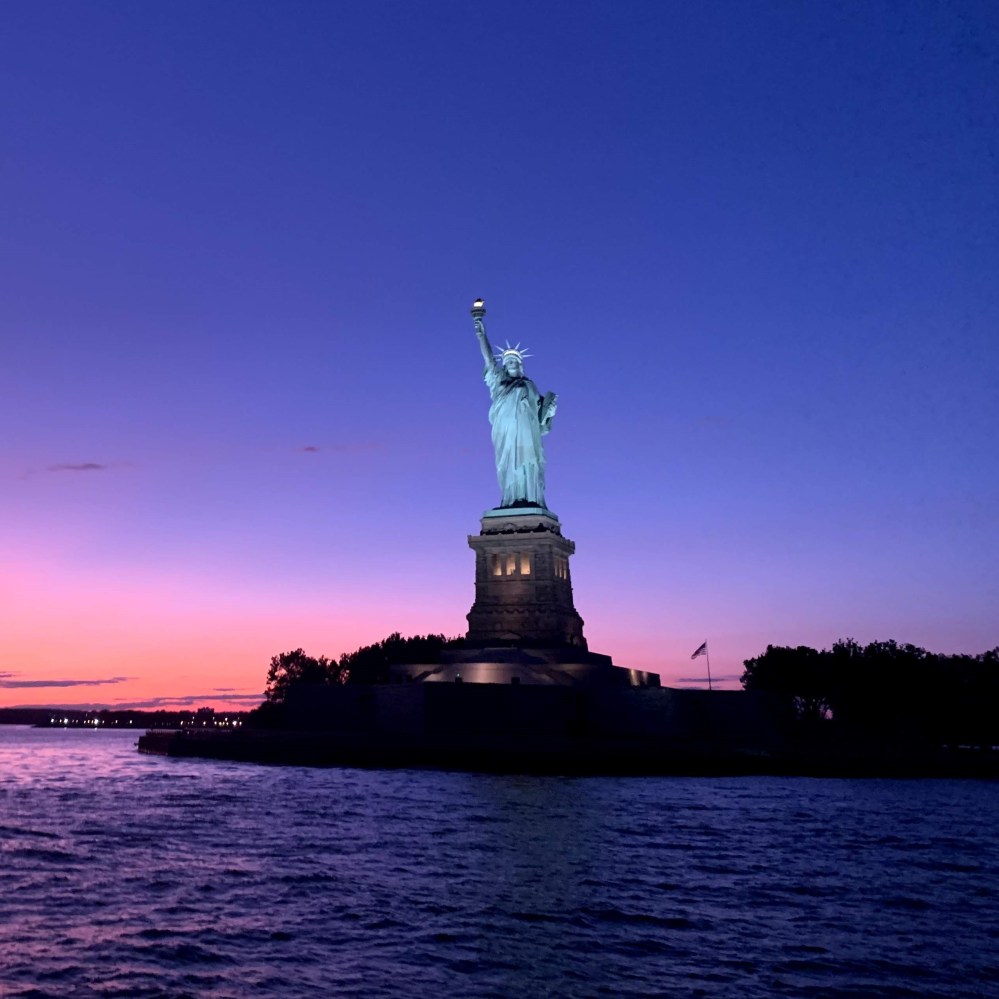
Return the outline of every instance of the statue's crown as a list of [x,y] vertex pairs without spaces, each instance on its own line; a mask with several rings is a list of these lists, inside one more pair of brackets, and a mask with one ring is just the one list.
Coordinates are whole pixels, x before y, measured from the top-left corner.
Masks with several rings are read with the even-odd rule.
[[517,358],[522,362],[526,358],[531,356],[526,347],[521,348],[520,342],[512,348],[508,340],[505,348],[496,348],[496,358],[498,362],[502,364],[508,356],[513,356]]

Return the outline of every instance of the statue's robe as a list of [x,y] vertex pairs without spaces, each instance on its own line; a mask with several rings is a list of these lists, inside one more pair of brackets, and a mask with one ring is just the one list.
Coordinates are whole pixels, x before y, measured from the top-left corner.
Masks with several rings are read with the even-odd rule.
[[488,363],[484,371],[484,378],[490,392],[492,403],[489,411],[497,474],[502,496],[500,506],[507,507],[519,504],[530,504],[545,508],[545,460],[541,441],[543,430],[540,417],[542,398],[533,382],[524,376],[510,376],[499,363]]

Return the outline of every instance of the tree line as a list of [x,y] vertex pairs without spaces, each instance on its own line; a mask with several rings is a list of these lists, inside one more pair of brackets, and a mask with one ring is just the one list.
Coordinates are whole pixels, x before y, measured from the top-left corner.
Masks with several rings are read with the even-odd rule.
[[910,644],[881,641],[862,646],[852,639],[845,639],[822,651],[807,647],[768,646],[762,655],[745,660],[741,682],[745,690],[772,692],[788,701],[802,726],[816,726],[827,721],[844,731],[874,739],[926,746],[999,746],[999,647],[976,656],[936,654]]
[[324,656],[312,657],[301,648],[273,656],[268,669],[264,703],[250,713],[249,723],[260,726],[277,725],[282,715],[283,705],[290,689],[301,684],[335,685],[346,684],[373,684],[390,682],[390,666],[406,664],[436,664],[444,649],[461,647],[466,643],[463,637],[449,638],[440,633],[405,637],[397,631],[381,641],[344,654],[337,659]]
[[[858,739],[917,747],[999,745],[999,647],[976,656],[936,654],[910,644],[882,641],[862,646],[853,639],[844,639],[827,649],[768,645],[763,654],[745,661],[741,682],[746,691],[765,691],[786,701],[801,730],[835,730]],[[390,682],[390,666],[402,664],[436,664],[445,649],[463,647],[465,638],[447,638],[443,634],[403,637],[397,632],[378,642],[334,658],[308,655],[301,648],[271,657],[263,704],[249,714],[248,723],[265,726],[280,724],[288,690],[300,684],[373,684]]]

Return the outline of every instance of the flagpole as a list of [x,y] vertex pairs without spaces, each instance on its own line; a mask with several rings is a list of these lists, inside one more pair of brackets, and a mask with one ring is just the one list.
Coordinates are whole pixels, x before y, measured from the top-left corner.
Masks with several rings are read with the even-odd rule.
[[712,691],[712,683],[710,665],[710,654],[709,650],[705,647],[705,652],[707,664],[707,673],[708,679],[709,691]]

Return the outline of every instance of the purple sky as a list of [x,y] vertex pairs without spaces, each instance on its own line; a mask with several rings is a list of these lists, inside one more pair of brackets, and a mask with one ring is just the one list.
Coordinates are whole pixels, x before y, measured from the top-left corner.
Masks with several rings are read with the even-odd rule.
[[705,672],[688,654],[708,639],[714,673],[734,677],[766,645],[894,638],[948,653],[999,645],[999,403],[999,13],[994,3],[251,2],[5,3],[0,37],[0,427],[0,703],[136,703],[153,698],[253,699],[274,653],[295,647],[334,656],[392,632],[465,631],[474,566],[465,539],[497,497],[481,363],[467,308],[484,295],[491,338],[529,344],[528,375],[561,398],[548,449],[548,500],[576,545],[573,584],[591,648],[674,681]]

